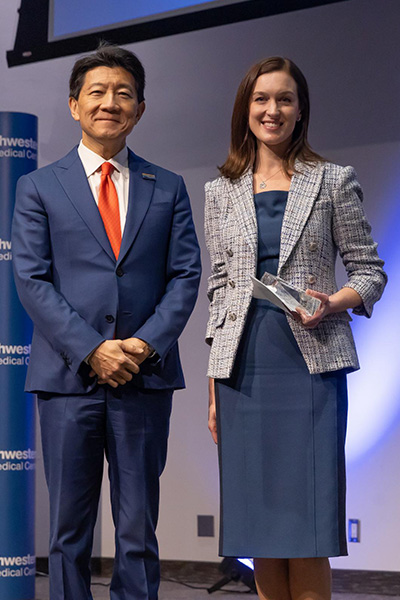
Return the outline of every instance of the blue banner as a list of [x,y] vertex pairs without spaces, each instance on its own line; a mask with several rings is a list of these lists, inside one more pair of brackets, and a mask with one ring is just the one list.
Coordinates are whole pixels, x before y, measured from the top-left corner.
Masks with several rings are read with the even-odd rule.
[[28,114],[0,112],[0,329],[0,504],[1,508],[0,525],[0,598],[6,600],[34,600],[35,574],[34,530],[35,464],[35,413],[33,396],[24,393],[26,367],[29,362],[32,325],[19,301],[13,281],[12,266],[11,226],[16,184],[19,177],[37,168],[37,117]]

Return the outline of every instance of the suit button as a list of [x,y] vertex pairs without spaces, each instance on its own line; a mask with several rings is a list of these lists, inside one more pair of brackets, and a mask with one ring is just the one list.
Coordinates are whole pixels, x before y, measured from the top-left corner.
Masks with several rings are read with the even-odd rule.
[[237,317],[236,313],[229,313],[228,315],[228,319],[232,321],[236,321]]
[[124,271],[120,265],[116,270],[116,273],[118,277],[122,277],[124,275]]
[[106,315],[105,318],[108,323],[113,323],[115,320],[115,318],[111,315]]
[[235,281],[231,280],[228,281],[230,282],[228,282],[231,288],[235,288],[236,286]]
[[227,247],[226,252],[228,256],[228,257],[232,257],[233,256],[233,252],[229,247],[228,249]]
[[312,285],[313,283],[314,285],[316,281],[316,277],[313,275],[309,275],[307,281],[308,283]]
[[313,252],[316,251],[318,246],[316,242],[311,242],[309,245],[309,250]]

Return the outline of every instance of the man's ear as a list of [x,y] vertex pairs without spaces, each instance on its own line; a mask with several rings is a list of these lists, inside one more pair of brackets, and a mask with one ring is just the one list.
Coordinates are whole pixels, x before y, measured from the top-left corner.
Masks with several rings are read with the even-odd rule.
[[80,119],[79,115],[78,104],[76,99],[72,97],[70,97],[68,102],[72,118],[76,121],[79,121]]
[[136,117],[136,123],[134,124],[137,124],[141,118],[146,108],[145,101],[143,101],[138,105]]

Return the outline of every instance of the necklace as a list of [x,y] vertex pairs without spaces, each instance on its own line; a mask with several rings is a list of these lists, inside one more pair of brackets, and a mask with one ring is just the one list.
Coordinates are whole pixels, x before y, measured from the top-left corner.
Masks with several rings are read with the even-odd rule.
[[280,172],[282,171],[282,168],[281,168],[268,177],[262,180],[259,184],[259,188],[261,189],[265,189],[267,186],[267,181],[271,179]]

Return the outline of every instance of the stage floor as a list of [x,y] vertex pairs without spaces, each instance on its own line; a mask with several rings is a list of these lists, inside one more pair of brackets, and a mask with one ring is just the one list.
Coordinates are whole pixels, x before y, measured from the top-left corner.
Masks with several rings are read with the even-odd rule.
[[[238,600],[240,593],[246,592],[247,588],[241,584],[226,586],[224,590],[232,590],[232,594],[226,591],[222,592],[216,592],[210,596],[207,591],[207,584],[204,585],[205,590],[192,589],[181,584],[166,581],[162,581],[160,589],[159,600],[204,600],[207,598],[230,600]],[[400,600],[400,596],[369,595],[365,594],[341,594],[335,593],[332,600]],[[105,578],[99,578],[93,577],[92,591],[94,600],[109,600],[109,593],[107,585],[109,580]],[[36,600],[49,600],[48,587],[48,579],[43,577],[36,577]],[[257,599],[255,594],[247,594],[246,597]],[[104,585],[95,585],[97,582]]]

